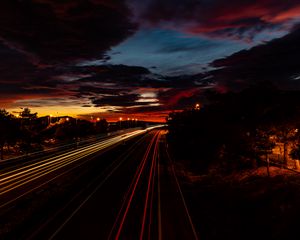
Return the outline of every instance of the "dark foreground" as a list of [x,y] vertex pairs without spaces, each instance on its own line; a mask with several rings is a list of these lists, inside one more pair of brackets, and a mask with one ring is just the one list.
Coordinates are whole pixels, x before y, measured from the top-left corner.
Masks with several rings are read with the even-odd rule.
[[0,170],[0,239],[159,239],[271,239],[296,239],[292,236],[297,236],[298,217],[300,212],[300,179],[298,175],[273,168],[271,178],[266,177],[265,170],[241,173],[229,176],[209,175],[193,176],[186,171],[184,167],[173,161],[174,156],[169,151],[165,137],[166,131],[158,129],[150,131],[128,138],[120,136],[112,140],[82,148],[76,149],[65,156],[58,156],[59,161],[35,162],[33,166],[24,164],[19,167]]
[[[95,153],[77,161],[78,156],[84,153],[77,152],[69,161],[76,160],[70,164],[29,183],[17,182],[23,186],[5,193],[5,188],[9,190],[15,186],[15,182],[8,183],[0,189],[3,197],[1,201],[1,239],[197,239],[197,234],[191,218],[171,160],[167,155],[164,130],[153,130]],[[1,176],[5,180],[5,171]],[[13,178],[18,178],[18,171]]]
[[270,240],[291,239],[298,239],[298,232],[300,208],[300,175],[295,173],[273,167],[271,169],[271,177],[267,178],[266,168],[263,167],[257,170],[246,171],[242,173],[238,173],[227,176],[208,175],[195,177],[189,176],[182,177],[183,188],[195,225],[200,233],[202,239],[208,239],[212,240],[223,239],[237,240],[244,239],[266,239]]

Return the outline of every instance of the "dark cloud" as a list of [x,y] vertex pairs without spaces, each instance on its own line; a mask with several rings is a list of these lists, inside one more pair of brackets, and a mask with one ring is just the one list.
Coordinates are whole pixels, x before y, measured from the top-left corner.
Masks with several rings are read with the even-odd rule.
[[300,64],[299,60],[300,50],[300,28],[296,28],[293,32],[279,39],[274,40],[270,42],[253,48],[249,50],[244,50],[234,54],[226,58],[217,60],[212,63],[211,66],[217,69],[208,73],[221,87],[236,90],[255,84],[258,82],[271,82],[281,88],[286,88],[291,89],[300,88]]
[[1,84],[17,82],[25,82],[31,79],[32,75],[34,75],[34,71],[37,69],[29,62],[28,62],[26,57],[21,53],[13,49],[11,49],[0,43],[0,71],[1,73],[0,78],[0,82]]
[[124,1],[120,0],[109,1],[101,0],[90,0],[86,1],[76,0],[54,0],[50,1],[46,0],[29,0],[25,1],[13,0],[4,0],[0,2],[0,14],[1,18],[0,25],[0,38],[4,44],[11,48],[23,53],[30,57],[32,61],[42,62],[42,64],[57,63],[82,59],[87,59],[100,58],[102,54],[112,46],[119,43],[131,34],[135,27],[129,20],[129,11]]
[[77,67],[73,64],[81,60],[106,59],[105,51],[124,40],[133,33],[136,27],[129,19],[130,13],[124,1],[120,0],[89,0],[85,1],[77,0],[23,0],[2,0],[0,4],[0,80],[0,103],[2,107],[10,106],[17,100],[52,97],[70,97],[79,96],[81,84],[74,81],[96,73],[96,69],[85,67]]
[[[157,74],[153,74],[147,69],[142,67],[119,65],[101,65],[103,66],[84,67],[76,68],[81,73],[90,73],[91,76],[79,79],[79,80],[75,82],[79,84],[83,87],[80,88],[81,92],[89,92],[98,93],[103,92],[103,94],[112,94],[115,90],[117,94],[118,91],[127,90],[131,90],[141,88],[179,88],[195,86],[195,80],[203,78],[203,74],[192,75],[194,76],[186,75],[171,77],[165,76]],[[101,83],[101,86],[97,85],[97,83]]]
[[99,107],[106,106],[121,106],[123,107],[136,105],[134,101],[138,100],[139,96],[138,94],[123,94],[121,95],[115,95],[107,97],[103,97],[95,99],[92,99],[92,102],[95,106]]
[[[77,80],[76,83],[80,86],[76,91],[78,97],[89,97],[93,105],[98,107],[111,106],[121,107],[118,111],[136,112],[160,110],[181,109],[185,107],[189,107],[193,105],[195,100],[200,98],[199,94],[203,88],[209,87],[210,81],[203,80],[203,74],[192,75],[188,75],[169,77],[150,73],[147,69],[139,67],[119,65],[94,66],[93,71],[88,67],[90,73],[93,73],[92,76]],[[149,95],[143,96],[143,92]]]
[[158,81],[158,84],[152,85],[160,88],[164,88],[168,89],[159,92],[158,96],[160,106],[143,106],[133,110],[137,112],[144,112],[171,110],[175,110],[193,106],[197,102],[203,102],[203,91],[207,88],[215,88],[217,91],[224,92],[229,90],[238,91],[261,82],[266,83],[273,84],[282,89],[300,89],[300,64],[298,60],[300,55],[300,27],[295,26],[291,33],[283,37],[252,48],[248,50],[244,50],[225,58],[214,61],[211,66],[214,70],[209,71],[204,74],[200,74],[188,76],[164,77],[162,81]]
[[79,86],[78,91],[78,97],[85,96],[103,95],[111,95],[123,93],[121,92],[125,90],[122,88],[107,88],[92,86],[86,86],[82,85],[84,86]]
[[[40,106],[47,104],[53,106],[57,103],[62,105],[75,104],[86,108],[93,107],[105,108],[109,111],[113,111],[112,107],[121,112],[140,113],[165,112],[193,106],[197,102],[202,100],[203,89],[215,87],[221,92],[230,89],[237,90],[260,81],[270,81],[284,88],[299,88],[300,73],[299,54],[300,31],[295,27],[291,33],[284,37],[213,62],[210,66],[213,70],[198,75],[165,76],[153,73],[147,68],[135,66],[115,65],[104,64],[108,57],[105,52],[128,37],[135,31],[137,26],[131,22],[132,16],[126,3],[135,3],[133,10],[138,24],[172,28],[177,27],[181,31],[211,36],[250,39],[256,34],[265,30],[288,28],[293,24],[289,21],[300,14],[300,2],[295,0],[283,1],[279,0],[245,1],[234,0],[229,2],[225,0],[186,0],[147,0],[143,1],[133,0],[124,1],[120,0],[2,0],[0,4],[0,106],[8,106],[18,100],[27,100],[28,105]],[[195,52],[205,48],[215,48],[210,42],[179,45],[175,43],[159,49],[158,53]],[[101,59],[103,64],[98,66]]]
[[67,97],[71,94],[68,89],[64,89],[59,87],[60,82],[51,78],[56,74],[61,74],[62,70],[58,68],[51,67],[45,68],[38,68],[29,61],[26,56],[25,56],[17,50],[8,48],[4,45],[0,44],[0,54],[1,58],[0,63],[0,105],[3,107],[7,107],[15,101],[25,99],[39,98],[53,96],[58,96],[63,95]]
[[26,57],[21,53],[13,49],[9,49],[4,45],[0,44],[0,54],[1,58],[0,63],[0,103],[1,107],[6,107],[12,104],[15,100],[28,99],[49,96],[57,96],[63,93],[67,98],[68,94],[67,91],[62,89],[57,88],[57,83],[50,80],[50,76],[55,72],[55,69],[40,69],[38,68],[28,61]]
[[214,0],[210,1],[204,0],[188,0],[184,1],[180,0],[148,0],[146,1],[130,0],[135,11],[138,21],[146,25],[170,27],[180,29],[187,32],[204,34],[214,36],[224,36],[238,38],[250,38],[256,33],[264,29],[280,27],[288,27],[283,25],[290,20],[300,15],[300,4],[298,0],[291,0],[287,1],[277,0],[247,0],[243,1],[237,0]]
[[197,102],[201,99],[202,88],[201,88],[194,86],[190,86],[192,87],[184,88],[174,88],[164,92],[161,92],[159,98],[165,109],[177,110],[192,107]]
[[[149,70],[143,67],[134,66],[116,65],[102,65],[98,66],[86,66],[81,68],[77,68],[77,71],[78,70],[89,73],[93,73],[93,76],[95,76],[100,80],[109,80],[107,81],[114,79],[126,79],[138,77],[138,78],[142,76],[143,75],[150,74]],[[90,81],[91,78],[86,78],[87,81]]]

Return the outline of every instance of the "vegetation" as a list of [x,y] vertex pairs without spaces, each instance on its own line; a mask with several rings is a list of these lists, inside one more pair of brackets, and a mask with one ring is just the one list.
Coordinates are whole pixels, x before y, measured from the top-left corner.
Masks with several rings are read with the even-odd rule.
[[24,108],[22,112],[16,116],[12,115],[4,109],[0,109],[0,158],[9,157],[9,155],[25,155],[31,152],[40,151],[47,147],[50,145],[58,144],[67,141],[77,141],[84,137],[91,135],[106,133],[110,131],[114,131],[125,128],[129,128],[141,126],[144,126],[144,123],[140,121],[124,121],[109,125],[105,119],[96,118],[93,122],[82,119],[78,119],[66,116],[58,117],[47,116],[43,117],[37,117],[37,113],[32,113],[29,108]]
[[291,158],[295,161],[295,168],[298,170],[300,170],[300,165],[299,161],[300,157],[300,146],[299,142],[295,144],[291,150],[290,154]]
[[3,159],[4,155],[4,149],[5,145],[9,148],[10,146],[14,146],[19,138],[20,139],[21,139],[21,135],[20,128],[19,124],[14,117],[5,110],[4,109],[0,109],[0,158]]
[[[214,92],[207,92],[205,95],[209,103],[201,108],[197,107],[180,112],[170,114],[168,119],[169,129],[168,141],[175,152],[178,159],[182,159],[186,165],[195,171],[206,171],[212,168],[227,172],[248,168],[252,168],[263,161],[269,163],[269,156],[274,157],[273,151],[277,148],[283,149],[282,154],[278,154],[277,161],[283,163],[287,166],[289,163],[289,153],[292,145],[299,140],[300,114],[300,92],[296,91],[287,91],[279,90],[267,84],[264,84],[259,86],[255,86],[238,93],[228,92],[230,93],[221,94]],[[298,155],[293,153],[291,157],[299,159]]]

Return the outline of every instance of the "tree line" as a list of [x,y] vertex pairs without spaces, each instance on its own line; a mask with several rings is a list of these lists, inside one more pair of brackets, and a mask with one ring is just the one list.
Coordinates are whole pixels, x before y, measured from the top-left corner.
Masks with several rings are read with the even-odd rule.
[[48,116],[42,117],[37,117],[37,113],[32,113],[29,108],[24,108],[22,112],[16,116],[8,112],[4,109],[0,109],[0,158],[4,159],[4,153],[9,153],[18,155],[43,150],[46,144],[51,140],[55,142],[73,140],[89,135],[104,133],[109,131],[108,123],[104,118],[92,123],[92,122],[86,120],[69,117],[52,117]]
[[228,172],[240,169],[255,167],[263,161],[269,164],[270,156],[274,157],[274,149],[280,149],[280,153],[276,161],[283,165],[287,166],[292,158],[296,168],[299,168],[300,148],[300,92],[280,90],[269,84],[264,84],[251,87],[240,92],[230,92],[223,94],[212,91],[205,92],[206,104],[200,107],[188,109],[181,112],[171,113],[168,118],[169,131],[168,140],[176,153],[177,153],[178,159],[182,159],[190,167],[195,170],[206,171],[213,166],[219,170]]

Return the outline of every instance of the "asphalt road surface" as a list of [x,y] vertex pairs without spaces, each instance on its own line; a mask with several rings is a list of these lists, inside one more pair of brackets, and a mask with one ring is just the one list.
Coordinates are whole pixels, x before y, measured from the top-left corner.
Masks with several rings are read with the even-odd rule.
[[41,161],[4,172],[0,172],[0,239],[6,239],[159,239],[198,239],[198,235],[189,212],[166,145],[165,136],[166,130],[156,129],[141,130],[108,139]]

